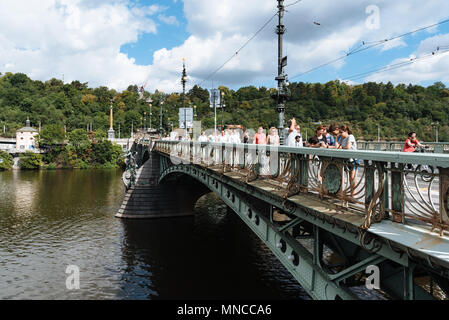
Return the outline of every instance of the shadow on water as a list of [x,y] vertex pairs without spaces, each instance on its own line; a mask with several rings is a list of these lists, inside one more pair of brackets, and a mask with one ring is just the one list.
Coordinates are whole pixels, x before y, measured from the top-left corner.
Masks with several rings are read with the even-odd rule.
[[[241,220],[236,214],[226,209],[226,205],[214,195],[209,194],[198,200],[195,217],[151,220],[123,220],[124,234],[122,255],[127,267],[124,275],[125,285],[123,289],[124,296],[128,296],[134,285],[150,288],[147,298],[156,299],[301,299],[308,299],[305,292],[263,244]],[[136,275],[140,277],[140,283],[135,283]]]

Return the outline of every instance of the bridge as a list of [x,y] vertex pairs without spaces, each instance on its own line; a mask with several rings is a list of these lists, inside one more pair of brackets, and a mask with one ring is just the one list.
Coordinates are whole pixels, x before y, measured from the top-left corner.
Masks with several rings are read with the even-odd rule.
[[[360,299],[363,291],[370,290],[380,298],[409,300],[418,299],[438,299],[449,294],[449,239],[447,234],[449,225],[449,154],[411,154],[391,152],[337,150],[259,145],[186,142],[140,139],[136,140],[127,156],[127,169],[123,176],[127,191],[124,202],[116,216],[123,218],[162,218],[191,215],[196,201],[203,195],[210,192],[217,194],[265,244],[313,299]],[[379,276],[379,287],[366,285],[372,273]],[[351,180],[351,172],[355,171],[355,180]]]

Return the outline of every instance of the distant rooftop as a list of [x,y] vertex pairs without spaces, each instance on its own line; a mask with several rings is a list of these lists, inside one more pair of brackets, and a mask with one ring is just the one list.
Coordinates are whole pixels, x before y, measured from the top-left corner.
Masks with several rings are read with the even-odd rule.
[[26,126],[21,128],[16,131],[18,132],[37,132],[39,131],[31,127],[29,119],[27,119],[26,122]]

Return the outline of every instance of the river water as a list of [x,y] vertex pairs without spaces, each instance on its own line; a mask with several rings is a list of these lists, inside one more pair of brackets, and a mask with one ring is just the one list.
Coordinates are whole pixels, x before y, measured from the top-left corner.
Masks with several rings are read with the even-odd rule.
[[[0,172],[0,299],[310,299],[305,292],[281,264],[240,219],[236,214],[227,211],[223,202],[212,195],[207,195],[198,201],[195,217],[153,220],[123,220],[113,217],[124,197],[124,188],[121,181],[122,170],[86,170],[20,171]],[[66,268],[70,265],[78,266],[80,271],[80,289],[70,290],[66,288]]]

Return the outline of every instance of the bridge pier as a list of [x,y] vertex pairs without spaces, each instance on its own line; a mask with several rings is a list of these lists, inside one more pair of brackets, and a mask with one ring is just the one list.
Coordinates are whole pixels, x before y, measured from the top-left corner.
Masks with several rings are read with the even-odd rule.
[[194,214],[194,207],[197,200],[203,195],[210,192],[207,188],[196,182],[192,179],[185,179],[178,181],[171,181],[169,184],[159,185],[158,180],[160,172],[160,156],[154,152],[150,152],[148,159],[137,172],[136,184],[127,191],[121,207],[115,216],[121,218],[139,219],[177,217],[190,216]]

